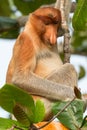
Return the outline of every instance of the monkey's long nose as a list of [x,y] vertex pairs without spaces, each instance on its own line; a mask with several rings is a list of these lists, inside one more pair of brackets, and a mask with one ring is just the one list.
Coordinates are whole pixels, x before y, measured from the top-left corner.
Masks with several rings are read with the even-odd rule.
[[50,39],[50,43],[52,44],[56,44],[57,40],[57,36],[55,34],[51,34]]

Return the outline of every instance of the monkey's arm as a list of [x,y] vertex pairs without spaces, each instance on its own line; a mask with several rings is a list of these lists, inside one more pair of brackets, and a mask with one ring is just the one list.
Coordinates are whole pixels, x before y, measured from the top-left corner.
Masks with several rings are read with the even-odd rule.
[[13,84],[14,84],[23,89],[27,91],[31,94],[42,96],[50,99],[59,100],[64,100],[69,98],[73,98],[74,96],[74,94],[73,89],[64,85],[58,84],[48,80],[44,79],[41,78],[35,75],[34,73],[30,72],[27,77],[26,75],[25,75],[21,73],[17,74],[19,73],[15,73],[15,75],[14,75],[12,80]]
[[[44,79],[38,76],[33,73],[33,69],[34,69],[36,65],[35,52],[33,45],[30,41],[29,43],[29,38],[27,34],[23,32],[19,37],[16,44],[16,48],[14,48],[13,57],[15,62],[14,65],[14,71],[12,75],[12,78],[10,82],[11,82],[21,88],[29,92],[29,93],[45,97],[50,99],[59,100],[63,100],[68,98],[72,98],[74,95],[74,93],[73,88],[68,87],[68,86],[56,83],[53,82],[46,79]],[[9,77],[9,73],[11,70],[11,68],[8,68],[8,73],[7,77]],[[16,50],[18,49],[18,51],[16,54]],[[19,49],[17,48],[18,46],[19,48]],[[8,81],[7,82],[8,84]]]
[[50,74],[46,77],[47,79],[61,84],[66,85],[70,87],[71,87],[75,88],[73,87],[77,86],[78,78],[77,73],[73,65],[69,63],[65,63],[67,64],[62,65],[60,69],[56,70]]

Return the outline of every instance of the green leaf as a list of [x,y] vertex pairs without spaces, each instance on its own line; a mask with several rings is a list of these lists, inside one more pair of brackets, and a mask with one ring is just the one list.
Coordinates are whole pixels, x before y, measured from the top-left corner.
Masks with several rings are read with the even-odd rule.
[[11,15],[11,11],[8,0],[0,0],[0,16],[10,16]]
[[16,86],[8,84],[5,84],[0,90],[0,106],[6,110],[7,111],[14,114],[17,120],[23,124],[25,124],[25,126],[29,126],[31,122],[32,123],[35,122],[35,123],[43,120],[45,114],[45,110],[43,102],[39,101],[40,100],[36,101],[36,105],[35,106],[34,101],[32,97],[26,92]]
[[81,128],[85,126],[87,126],[87,115],[86,115],[83,120],[81,127]]
[[[10,119],[0,118],[0,130],[6,130],[12,128],[12,126],[17,126],[24,129],[24,130],[28,130],[25,128],[18,122]],[[19,130],[15,128],[14,130]]]
[[81,99],[82,99],[82,95],[79,89],[75,86],[74,89],[74,91],[76,98]]
[[38,100],[36,102],[35,112],[34,119],[34,123],[35,123],[39,122],[43,120],[45,115],[45,110],[44,103],[42,101]]
[[0,32],[4,30],[5,30],[13,28],[18,28],[19,27],[18,22],[14,19],[12,19],[8,17],[0,17]]
[[0,106],[7,111],[11,113],[13,113],[13,109],[16,103],[18,103],[30,110],[31,110],[32,114],[33,117],[33,111],[35,110],[35,106],[33,98],[26,92],[21,89],[18,87],[14,85],[6,84],[0,89]]
[[13,19],[6,17],[0,17],[0,37],[3,38],[16,38],[18,36],[20,27],[19,26],[18,22],[14,19]]
[[[16,104],[13,109],[13,113],[17,120],[22,124],[27,127],[31,126],[30,125],[30,121],[27,114],[25,113],[24,106],[23,108],[20,104]],[[26,108],[25,107],[25,109],[26,109]]]
[[[64,112],[61,113],[58,117],[58,118],[62,124],[63,124],[67,127],[72,130],[77,130],[77,128],[80,128],[82,123],[83,117],[83,108],[84,104],[83,101],[79,100],[76,100],[72,102],[69,106],[69,107],[66,108]],[[53,110],[54,115],[55,114],[63,108],[67,102],[63,102],[59,101],[60,102],[55,103],[52,110]]]
[[23,14],[27,15],[25,14],[28,14],[33,11],[40,7],[42,5],[44,5],[54,3],[57,1],[55,0],[29,0],[25,1],[19,0],[14,0],[14,4],[17,6],[18,10],[20,10]]
[[72,23],[75,30],[87,30],[87,0],[78,0],[78,2],[76,10],[74,14],[73,20]]
[[0,38],[9,39],[13,39],[17,38],[17,37],[19,34],[19,30],[17,29],[13,29],[11,30],[5,31],[1,33],[0,34]]
[[87,29],[86,31],[84,30],[82,31],[74,31],[73,38],[72,36],[72,41],[71,42],[73,43],[71,43],[73,47],[73,48],[77,55],[79,52],[79,54],[83,54],[83,55],[87,54]]
[[83,78],[86,74],[84,67],[80,65],[79,68],[80,66],[79,78],[79,79]]

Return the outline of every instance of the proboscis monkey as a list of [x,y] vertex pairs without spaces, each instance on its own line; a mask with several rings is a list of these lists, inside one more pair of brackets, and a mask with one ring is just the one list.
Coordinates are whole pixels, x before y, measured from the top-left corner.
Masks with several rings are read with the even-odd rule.
[[13,55],[8,68],[6,82],[14,84],[30,93],[36,101],[38,98],[43,101],[46,109],[46,114],[45,119],[49,119],[51,113],[51,106],[53,101],[60,100],[65,100],[70,99],[74,97],[74,86],[77,86],[77,74],[73,66],[74,65],[72,65],[68,63],[63,65],[63,64],[59,56],[57,48],[57,41],[58,33],[61,27],[61,15],[59,10],[51,7],[43,7],[45,8],[40,8],[35,11],[36,12],[31,13],[23,31],[18,37],[13,50]]

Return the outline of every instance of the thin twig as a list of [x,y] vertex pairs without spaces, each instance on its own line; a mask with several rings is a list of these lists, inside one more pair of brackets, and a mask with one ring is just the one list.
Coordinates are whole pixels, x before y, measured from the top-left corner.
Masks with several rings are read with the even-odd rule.
[[35,125],[31,125],[30,129],[28,130],[39,130]]

